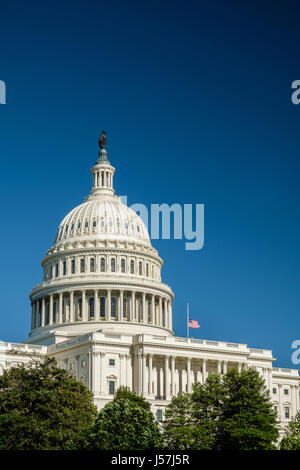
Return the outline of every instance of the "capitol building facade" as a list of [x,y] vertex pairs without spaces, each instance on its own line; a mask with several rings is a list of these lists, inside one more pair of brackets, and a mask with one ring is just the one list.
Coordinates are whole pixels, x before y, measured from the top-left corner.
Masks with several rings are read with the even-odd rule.
[[161,420],[166,406],[176,394],[191,391],[193,382],[204,382],[210,373],[224,374],[231,368],[236,367],[240,370],[254,366],[265,380],[277,413],[281,432],[300,407],[299,382],[298,369],[273,368],[273,351],[249,347],[245,344],[175,337],[172,326],[172,306],[174,295],[171,288],[162,282],[161,276],[162,260],[151,244],[147,228],[139,216],[131,209],[123,204],[113,189],[114,168],[108,160],[104,141],[100,139],[99,159],[91,170],[93,181],[91,193],[83,203],[69,212],[58,227],[55,241],[42,261],[43,281],[34,287],[30,295],[32,312],[30,337],[19,344],[0,342],[0,373],[5,369],[17,364],[31,362],[33,357],[53,356],[59,365],[84,382],[94,394],[95,403],[99,409],[112,399],[117,388],[123,385],[129,387],[148,400],[157,419]]

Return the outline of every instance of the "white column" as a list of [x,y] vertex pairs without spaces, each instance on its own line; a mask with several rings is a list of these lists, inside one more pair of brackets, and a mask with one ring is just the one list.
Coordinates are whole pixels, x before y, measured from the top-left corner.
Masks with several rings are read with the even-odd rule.
[[40,301],[38,300],[36,300],[36,315],[35,328],[40,327],[39,317],[40,307]]
[[74,293],[72,290],[70,293],[70,322],[74,322]]
[[148,388],[148,393],[151,398],[153,394],[152,391],[152,377],[153,359],[153,355],[151,354],[148,355],[149,361],[149,369]]
[[206,365],[207,361],[208,360],[204,359],[202,361],[202,383],[204,384],[206,380]]
[[224,361],[223,366],[223,374],[226,374],[227,372],[227,361]]
[[151,320],[152,324],[155,324],[155,297],[153,293],[151,303]]
[[166,400],[170,400],[170,383],[169,366],[169,356],[165,356],[165,394]]
[[162,299],[160,295],[159,298],[159,326],[162,326],[163,325],[162,310]]
[[105,368],[104,366],[105,354],[104,352],[100,352],[100,359],[99,363],[100,369],[100,382],[99,387],[100,395],[105,395],[105,379],[104,372]]
[[191,393],[191,359],[189,356],[187,359],[187,392],[190,393]]
[[143,353],[142,358],[142,395],[145,396],[146,396],[147,392],[146,381],[146,355],[147,354]]
[[63,294],[61,291],[59,294],[59,307],[58,311],[59,319],[59,324],[63,323],[62,322],[62,306]]
[[217,362],[217,372],[220,376],[221,372],[221,362],[219,359]]
[[171,376],[172,392],[172,396],[175,396],[175,356],[172,356],[171,359]]
[[170,299],[169,304],[169,329],[172,330],[172,303]]
[[241,373],[241,364],[242,363],[238,362],[238,372]]
[[42,315],[41,326],[45,326],[45,299],[43,296],[42,301]]
[[143,317],[143,323],[147,323],[147,319],[146,306],[146,295],[143,291],[142,301]]
[[87,321],[87,317],[86,304],[86,292],[84,289],[82,292],[82,321]]
[[131,304],[132,309],[130,310],[132,310],[131,315],[132,316],[131,321],[134,322],[135,320],[135,313],[136,309],[135,300],[135,291],[132,291],[132,297],[131,301],[132,300]]
[[51,292],[50,296],[49,307],[49,324],[52,325],[54,320],[53,315],[53,295]]
[[32,303],[32,308],[31,325],[31,330],[33,330],[34,329],[36,324],[35,315],[36,305],[34,300]]
[[[99,292],[98,290],[94,290],[94,317],[95,321],[98,321],[99,319]],[[95,270],[96,272],[96,268],[95,266]]]
[[124,300],[123,295],[124,293],[122,289],[120,292],[120,307],[119,320],[122,321],[124,320],[123,313],[123,312],[124,304],[123,306]]

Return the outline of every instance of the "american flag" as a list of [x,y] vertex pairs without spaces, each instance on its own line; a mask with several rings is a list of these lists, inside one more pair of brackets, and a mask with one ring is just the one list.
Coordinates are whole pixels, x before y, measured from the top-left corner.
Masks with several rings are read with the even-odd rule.
[[190,328],[200,328],[200,324],[199,326],[198,321],[191,319],[189,319],[188,326]]

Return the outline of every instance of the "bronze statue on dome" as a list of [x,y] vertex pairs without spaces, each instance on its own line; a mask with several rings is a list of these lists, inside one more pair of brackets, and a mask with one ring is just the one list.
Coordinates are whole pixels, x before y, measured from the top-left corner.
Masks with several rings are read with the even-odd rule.
[[98,144],[99,144],[100,149],[105,149],[106,145],[106,136],[105,131],[102,131],[101,135],[100,136]]

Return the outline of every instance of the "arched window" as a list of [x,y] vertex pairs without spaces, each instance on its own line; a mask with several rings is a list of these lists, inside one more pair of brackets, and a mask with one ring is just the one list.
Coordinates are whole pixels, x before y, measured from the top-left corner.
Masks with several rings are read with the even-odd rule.
[[134,260],[131,260],[130,265],[130,270],[131,274],[134,274]]
[[88,221],[86,219],[85,224],[85,228],[88,228]]
[[101,185],[104,186],[104,174],[102,171],[101,176]]
[[93,222],[93,228],[96,228],[97,223],[95,219]]
[[122,259],[121,262],[121,272],[124,273],[125,273],[125,269],[126,265],[125,259]]
[[142,275],[142,263],[140,260],[139,265],[139,275]]
[[85,262],[84,258],[81,258],[80,263],[80,272],[83,273],[85,272]]
[[101,258],[101,272],[105,272],[105,258]]
[[63,275],[66,275],[67,273],[67,265],[66,261],[63,261]]
[[56,263],[55,268],[55,276],[58,277],[59,273],[59,265],[60,264]]
[[111,297],[111,317],[114,318],[116,317],[116,299],[115,297]]
[[146,267],[146,276],[149,277],[149,265],[147,262]]
[[104,318],[105,316],[105,297],[101,297],[100,300],[100,317]]
[[116,270],[116,262],[115,258],[112,258],[111,261],[111,272],[115,272]]
[[71,262],[71,273],[74,274],[75,274],[75,259],[72,259]]
[[95,272],[95,258],[91,258],[90,261],[90,272]]
[[89,300],[89,315],[90,317],[94,317],[94,297],[90,297]]

